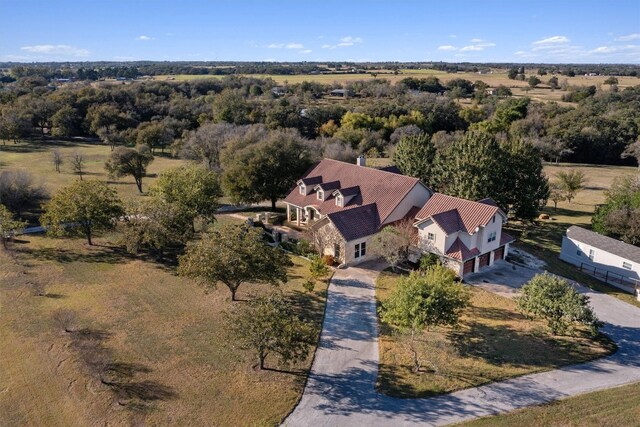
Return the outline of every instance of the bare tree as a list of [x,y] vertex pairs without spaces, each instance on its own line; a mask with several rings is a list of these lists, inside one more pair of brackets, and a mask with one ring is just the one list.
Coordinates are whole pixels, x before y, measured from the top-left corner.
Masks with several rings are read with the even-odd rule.
[[74,173],[79,175],[81,180],[83,179],[84,167],[85,161],[83,156],[78,152],[74,152],[71,161],[72,168],[74,172]]
[[52,153],[52,161],[55,168],[56,172],[60,173],[60,167],[63,163],[63,158],[61,153],[57,150],[53,150]]
[[629,144],[621,155],[621,158],[626,158],[631,157],[635,158],[638,163],[639,169],[640,167],[640,140],[630,144]]

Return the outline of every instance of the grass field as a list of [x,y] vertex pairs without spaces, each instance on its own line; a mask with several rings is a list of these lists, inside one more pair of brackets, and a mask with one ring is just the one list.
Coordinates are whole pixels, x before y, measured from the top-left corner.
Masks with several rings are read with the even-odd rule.
[[[22,141],[17,144],[10,142],[0,146],[0,171],[22,169],[31,173],[37,181],[43,184],[51,194],[55,193],[59,188],[67,185],[79,178],[72,170],[71,159],[76,152],[82,155],[85,161],[86,172],[82,179],[95,179],[106,181],[108,177],[104,165],[111,153],[110,147],[105,145],[51,140],[34,140],[32,141]],[[157,153],[155,158],[148,168],[148,177],[143,178],[143,191],[147,190],[157,177],[157,174],[166,169],[180,166],[184,161],[173,158],[166,154]],[[139,195],[133,177],[123,177],[111,183],[122,198],[127,199]],[[52,150],[57,150],[63,155],[63,163],[61,167],[61,173],[56,173],[52,160]]]
[[[0,426],[42,425],[50,426],[125,425],[143,421],[148,425],[275,425],[291,410],[299,397],[311,358],[295,366],[277,366],[275,359],[267,359],[267,366],[281,370],[258,371],[254,367],[256,362],[250,354],[238,348],[224,326],[225,311],[231,308],[230,295],[225,286],[207,294],[192,281],[175,276],[173,268],[126,255],[111,244],[112,236],[107,235],[97,240],[97,246],[89,247],[76,239],[55,240],[45,237],[30,236],[15,244],[15,258],[0,250],[0,373]],[[81,339],[94,340],[113,363],[130,368],[127,390],[139,398],[133,404],[114,394],[87,370]],[[323,316],[326,284],[318,285],[313,293],[304,293],[301,285],[308,273],[306,261],[292,257],[295,264],[290,270],[290,281],[281,288],[319,324]],[[52,313],[59,308],[73,309],[78,315],[77,328],[83,328],[83,333],[65,333],[52,322]],[[239,290],[239,299],[270,292],[270,286],[249,284]],[[30,290],[33,283],[46,285],[46,296],[34,296]]]
[[553,402],[545,405],[519,410],[509,414],[484,418],[459,425],[467,427],[534,426],[539,427],[592,427],[615,426],[640,426],[640,406],[638,402],[640,398],[640,382],[629,385],[586,394]]
[[[453,391],[530,373],[548,370],[597,358],[610,353],[615,347],[607,338],[595,342],[585,334],[574,337],[555,337],[547,332],[546,323],[536,320],[529,320],[516,311],[515,301],[472,287],[472,298],[470,307],[465,311],[458,328],[438,328],[422,335],[422,351],[426,356],[428,371],[419,373],[413,371],[409,349],[395,336],[387,325],[381,323],[379,343],[380,360],[378,386],[383,393],[401,397],[424,397]],[[376,295],[379,302],[383,302],[395,288],[398,275],[383,272],[376,283]]]

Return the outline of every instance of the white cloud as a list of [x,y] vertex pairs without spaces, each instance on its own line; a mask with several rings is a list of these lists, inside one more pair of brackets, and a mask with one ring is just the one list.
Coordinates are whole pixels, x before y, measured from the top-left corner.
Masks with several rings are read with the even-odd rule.
[[324,49],[335,49],[341,47],[349,47],[354,45],[357,44],[363,43],[363,38],[359,37],[346,36],[339,39],[339,43],[333,45],[331,44],[325,44],[321,46]]
[[154,38],[146,35],[141,35],[136,39],[143,41],[147,41],[154,40]]
[[483,41],[482,39],[478,38],[474,38],[470,40],[470,42],[475,43],[479,43]]
[[634,34],[623,35],[625,36],[620,36],[615,38],[614,41],[631,41],[640,39],[640,33],[632,33]]
[[308,54],[312,52],[312,50],[310,49],[303,49],[305,50],[301,50],[300,53],[304,54]]
[[74,57],[84,57],[88,56],[90,52],[88,50],[68,45],[45,45],[24,46],[19,49],[29,52],[46,55],[54,55]]
[[450,45],[442,45],[437,48],[437,50],[444,51],[453,51],[458,49],[454,46]]
[[533,45],[538,45],[536,46],[545,45],[551,45],[569,43],[570,39],[565,36],[553,36],[548,38],[547,38],[533,42]]
[[470,46],[465,46],[460,49],[461,52],[470,51],[480,51],[484,50],[484,48],[476,45],[468,45]]
[[288,43],[285,47],[288,49],[302,49],[304,48],[303,44],[299,43]]
[[274,49],[279,49],[284,47],[284,44],[280,43],[273,43],[269,45],[268,44],[267,48]]
[[320,47],[323,49],[333,49],[336,47],[334,46],[329,44],[325,44]]

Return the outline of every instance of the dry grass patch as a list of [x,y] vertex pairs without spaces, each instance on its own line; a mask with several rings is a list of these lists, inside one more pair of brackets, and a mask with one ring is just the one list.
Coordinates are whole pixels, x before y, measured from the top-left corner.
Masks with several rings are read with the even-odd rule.
[[[412,370],[411,355],[399,339],[386,324],[381,324],[379,341],[380,367],[377,386],[381,392],[397,397],[425,397],[480,385],[516,376],[553,369],[562,366],[588,361],[611,353],[615,347],[606,337],[594,342],[585,332],[575,337],[555,337],[548,334],[544,321],[530,320],[518,312],[514,301],[477,288],[472,288],[471,306],[465,311],[457,328],[437,328],[423,335],[423,352],[432,365],[428,372],[416,373]],[[395,288],[398,276],[391,273],[382,273],[376,284],[376,294],[379,302],[384,301]]]
[[[3,374],[3,383],[0,387],[0,425],[128,425],[131,421],[143,419],[149,425],[261,425],[275,425],[290,411],[300,395],[311,358],[295,366],[277,366],[275,359],[267,363],[283,371],[258,371],[251,355],[237,348],[224,326],[224,312],[231,307],[229,291],[223,286],[209,294],[189,280],[176,276],[172,268],[130,256],[112,246],[112,237],[98,238],[96,247],[88,247],[80,240],[60,240],[30,236],[15,245],[16,259],[0,252],[0,370]],[[316,285],[316,292],[304,293],[302,286],[308,275],[307,262],[294,257],[289,282],[280,288],[320,326],[324,310],[326,283]],[[52,314],[62,308],[77,313],[76,330],[70,334],[55,324]],[[102,379],[119,384],[104,385],[92,373],[86,354],[94,361],[106,356],[112,370]],[[270,292],[271,286],[247,284],[238,291],[241,300]],[[33,282],[46,283],[46,296],[33,296],[30,287]]]
[[553,402],[548,404],[520,410],[508,414],[483,418],[460,425],[471,427],[530,426],[555,426],[560,427],[573,426],[590,427],[613,426],[637,426],[640,419],[640,407],[637,403],[640,398],[640,382],[629,385],[586,394]]

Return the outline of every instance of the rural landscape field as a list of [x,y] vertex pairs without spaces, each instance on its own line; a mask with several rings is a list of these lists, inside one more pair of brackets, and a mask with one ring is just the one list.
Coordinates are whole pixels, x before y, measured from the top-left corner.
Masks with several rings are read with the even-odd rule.
[[499,1],[405,2],[258,2],[233,3],[96,1],[81,7],[72,0],[53,2],[0,0],[7,17],[0,28],[0,291],[0,427],[124,426],[551,426],[637,426],[640,418],[640,33],[640,3],[627,0],[606,8],[601,2],[508,4]]

